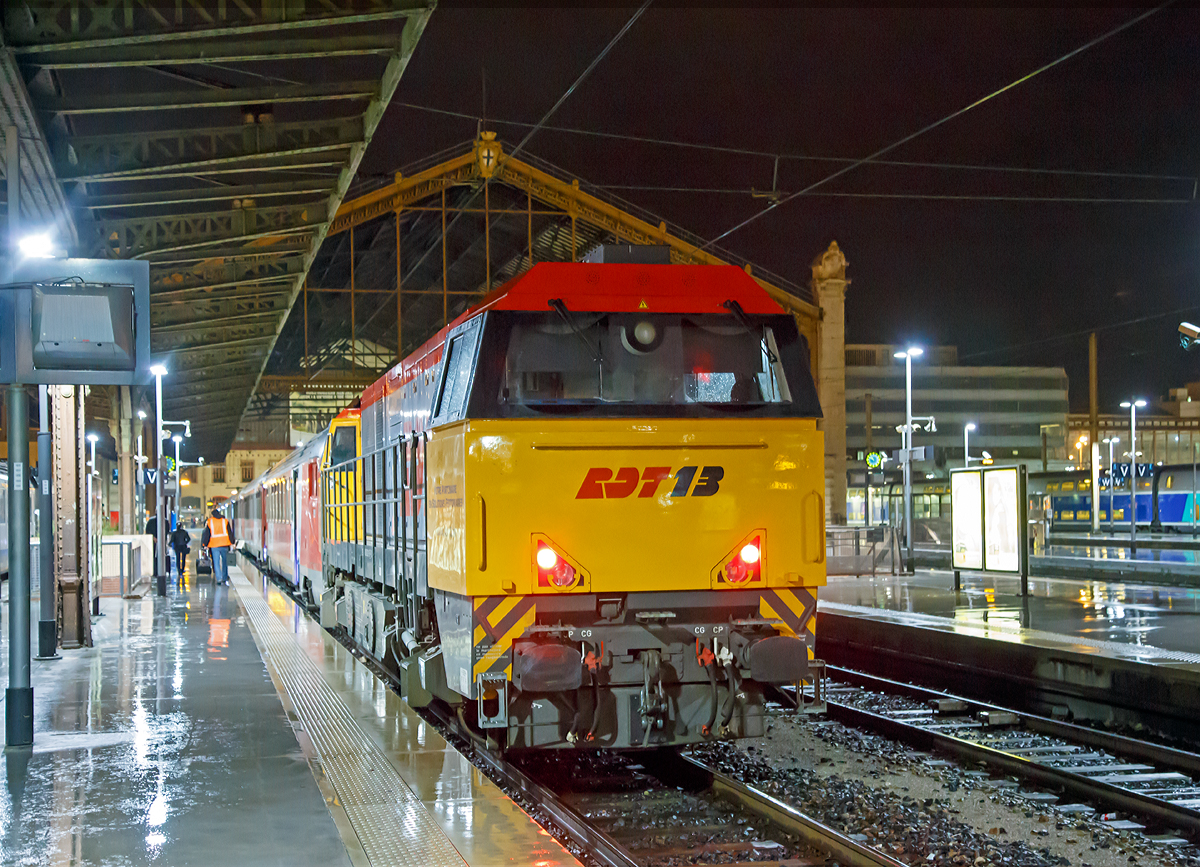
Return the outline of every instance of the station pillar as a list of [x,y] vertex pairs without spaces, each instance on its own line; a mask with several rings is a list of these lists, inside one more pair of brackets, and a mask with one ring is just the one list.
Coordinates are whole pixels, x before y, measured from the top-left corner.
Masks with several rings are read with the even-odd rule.
[[133,407],[129,386],[120,386],[118,396],[114,396],[114,418],[118,419],[115,435],[118,455],[119,532],[124,535],[137,534],[137,518],[134,501],[135,483],[135,469],[133,459],[134,436],[133,427]]
[[84,386],[59,385],[51,387],[51,433],[54,462],[52,480],[54,498],[56,565],[62,609],[62,627],[61,646],[67,650],[92,645],[89,594],[89,562],[90,548],[86,527],[86,466],[84,416]]
[[847,491],[847,450],[845,374],[845,318],[844,313],[845,291],[850,282],[846,277],[847,261],[835,241],[812,264],[811,287],[820,310],[817,386],[823,415],[821,425],[824,435],[826,485],[826,522],[841,526],[846,523]]

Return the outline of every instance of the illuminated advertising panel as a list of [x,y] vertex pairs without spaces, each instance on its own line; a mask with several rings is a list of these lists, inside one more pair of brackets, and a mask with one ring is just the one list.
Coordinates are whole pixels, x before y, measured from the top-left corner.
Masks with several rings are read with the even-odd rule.
[[988,571],[1019,572],[1021,568],[1021,554],[1019,546],[1022,538],[1020,523],[1020,503],[1017,467],[989,470],[983,473],[985,522],[984,539],[984,569]]
[[951,509],[953,564],[954,569],[983,569],[983,509],[981,473],[975,470],[951,473]]

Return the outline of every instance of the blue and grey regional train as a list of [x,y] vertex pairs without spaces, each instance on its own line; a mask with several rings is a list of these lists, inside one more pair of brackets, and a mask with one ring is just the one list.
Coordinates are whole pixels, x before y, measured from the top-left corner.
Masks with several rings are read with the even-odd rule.
[[[1191,531],[1194,516],[1200,518],[1197,508],[1196,483],[1199,473],[1194,476],[1192,465],[1140,465],[1136,487],[1137,496],[1136,507],[1137,525],[1155,531]],[[1046,515],[1052,531],[1089,530],[1092,524],[1091,481],[1087,471],[1064,471],[1053,473],[1031,474],[1029,478],[1030,498],[1039,497],[1047,504]],[[1109,524],[1128,526],[1130,519],[1130,498],[1129,481],[1118,478],[1115,489],[1110,488],[1105,474],[1101,476],[1097,508],[1101,528]]]

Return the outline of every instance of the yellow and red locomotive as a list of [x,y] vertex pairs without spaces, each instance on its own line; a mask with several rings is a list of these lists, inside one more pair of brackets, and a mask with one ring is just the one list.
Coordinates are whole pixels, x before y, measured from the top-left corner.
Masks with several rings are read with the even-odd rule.
[[[631,264],[541,263],[507,283],[367,389],[358,408],[341,414],[321,440],[319,496],[296,496],[297,509],[320,508],[321,571],[296,567],[294,581],[321,606],[323,624],[341,627],[364,651],[399,675],[410,704],[445,701],[509,747],[678,745],[723,735],[754,736],[763,732],[763,684],[795,682],[806,675],[813,652],[816,590],[825,580],[823,436],[806,343],[792,320],[749,275],[736,267]],[[291,459],[293,484],[304,484],[314,471]],[[275,484],[270,473],[238,496],[253,499],[255,487]]]

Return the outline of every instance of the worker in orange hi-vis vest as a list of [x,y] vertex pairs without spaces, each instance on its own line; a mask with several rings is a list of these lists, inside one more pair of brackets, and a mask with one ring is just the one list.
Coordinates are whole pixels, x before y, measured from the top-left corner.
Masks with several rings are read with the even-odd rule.
[[218,584],[228,584],[228,570],[227,561],[228,553],[235,540],[234,529],[232,520],[223,516],[218,509],[214,509],[206,525],[201,541],[202,547],[208,548],[212,557],[214,577]]

